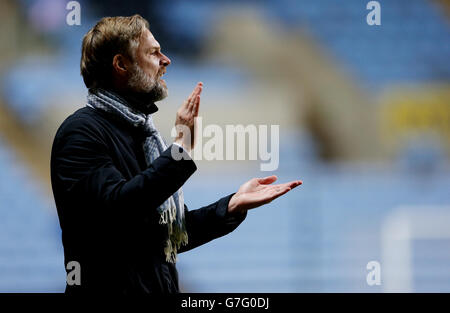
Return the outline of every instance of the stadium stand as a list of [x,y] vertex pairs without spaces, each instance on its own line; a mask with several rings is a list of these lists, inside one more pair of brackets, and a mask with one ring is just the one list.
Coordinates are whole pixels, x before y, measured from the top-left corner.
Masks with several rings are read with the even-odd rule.
[[59,292],[64,291],[64,280],[65,274],[63,262],[63,254],[58,220],[54,212],[54,205],[30,174],[28,169],[20,161],[7,144],[0,137],[0,170],[2,174],[0,182],[0,292]]

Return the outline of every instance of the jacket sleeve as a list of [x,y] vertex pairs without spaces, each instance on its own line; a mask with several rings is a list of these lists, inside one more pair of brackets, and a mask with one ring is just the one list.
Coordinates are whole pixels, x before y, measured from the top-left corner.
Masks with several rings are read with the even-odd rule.
[[160,205],[172,194],[179,189],[196,170],[195,162],[186,154],[181,160],[175,160],[171,155],[172,145],[166,150],[146,169],[131,179],[126,180],[114,164],[107,146],[96,128],[84,123],[75,123],[69,129],[56,136],[52,151],[51,165],[52,183],[53,190],[58,190],[59,197],[64,197],[66,201],[78,201],[83,197],[83,202],[90,201],[90,203],[100,204],[102,208],[122,210],[129,210],[129,208],[156,208]]
[[212,240],[223,236],[231,232],[239,226],[243,222],[247,215],[247,212],[230,214],[228,211],[228,205],[230,198],[235,194],[233,193],[207,206],[194,210],[189,211],[186,205],[185,206],[186,227],[188,234],[188,244],[185,246],[181,246],[178,252],[181,253],[187,251],[204,244]]

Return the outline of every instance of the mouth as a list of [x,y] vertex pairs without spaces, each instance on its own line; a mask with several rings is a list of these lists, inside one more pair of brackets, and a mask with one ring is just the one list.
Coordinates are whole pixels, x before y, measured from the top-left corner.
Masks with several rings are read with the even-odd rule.
[[163,82],[165,82],[165,81],[162,77],[164,76],[166,72],[165,71],[163,72],[159,75],[159,80]]

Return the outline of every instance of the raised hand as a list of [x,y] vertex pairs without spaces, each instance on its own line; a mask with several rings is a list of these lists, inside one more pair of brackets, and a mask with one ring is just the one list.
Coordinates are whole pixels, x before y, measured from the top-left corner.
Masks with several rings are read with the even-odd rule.
[[260,206],[269,203],[284,194],[296,187],[302,184],[302,181],[298,180],[276,185],[270,185],[277,180],[277,176],[273,175],[263,178],[254,178],[243,184],[230,200],[228,207],[228,212],[232,213],[239,212],[243,213],[243,212]]
[[186,99],[178,110],[176,116],[175,126],[179,135],[175,138],[175,142],[181,145],[189,151],[192,149],[194,149],[196,133],[194,120],[198,115],[200,103],[200,97],[203,87],[203,83],[199,81],[189,97]]

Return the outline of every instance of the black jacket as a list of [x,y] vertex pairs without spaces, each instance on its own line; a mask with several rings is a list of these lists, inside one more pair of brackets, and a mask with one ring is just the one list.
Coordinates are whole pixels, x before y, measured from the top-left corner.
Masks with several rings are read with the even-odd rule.
[[[137,130],[116,120],[105,113],[86,106],[78,110],[64,121],[57,132],[53,144],[51,158],[51,181],[62,233],[66,267],[69,261],[77,261],[80,265],[81,285],[66,286],[66,293],[78,292],[148,293],[152,292],[179,293],[178,274],[174,264],[166,262],[163,250],[164,240],[164,229],[158,223],[157,207],[184,184],[197,168],[192,159],[175,161],[171,156],[170,147],[148,167],[146,163],[142,146],[144,138]],[[246,213],[233,215],[226,212],[231,194],[208,206],[195,210],[190,210],[185,206],[189,244],[182,247],[181,252],[189,250],[233,231],[246,218]],[[159,109],[153,104],[152,113]]]

